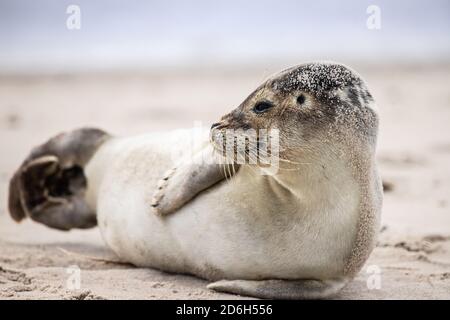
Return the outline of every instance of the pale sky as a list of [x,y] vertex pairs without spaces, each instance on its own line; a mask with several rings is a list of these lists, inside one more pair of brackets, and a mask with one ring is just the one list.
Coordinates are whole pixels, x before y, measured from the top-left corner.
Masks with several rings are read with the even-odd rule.
[[[358,0],[336,1],[300,1],[296,0],[274,1],[261,0],[255,1],[232,0],[224,1],[189,1],[175,0],[171,1],[55,0],[0,0],[0,71],[52,69],[59,71],[78,69],[106,69],[113,68],[198,65],[252,65],[274,60],[337,59],[354,59],[372,62],[377,60],[418,61],[440,60],[450,58],[450,0],[427,1],[423,0],[371,1]],[[81,30],[71,30],[66,27],[67,14],[65,9],[71,4],[79,5],[81,12]],[[377,5],[381,11],[381,30],[369,30],[365,24],[369,15],[365,12],[369,5]]]

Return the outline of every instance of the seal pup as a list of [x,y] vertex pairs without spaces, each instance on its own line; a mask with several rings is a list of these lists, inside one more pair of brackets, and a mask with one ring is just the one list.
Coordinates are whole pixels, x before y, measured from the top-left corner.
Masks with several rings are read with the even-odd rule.
[[[266,168],[260,164],[241,164],[233,170],[224,170],[229,166],[216,161],[186,161],[189,130],[151,134],[128,138],[114,137],[97,129],[82,129],[60,135],[34,150],[15,174],[10,183],[9,209],[16,222],[27,217],[55,228],[63,229],[91,227],[97,222],[105,242],[122,259],[138,266],[152,267],[171,272],[188,273],[213,281],[208,287],[214,290],[263,298],[297,299],[302,298],[326,298],[339,292],[360,270],[374,247],[379,224],[382,201],[382,190],[375,160],[378,119],[373,98],[364,82],[356,72],[341,64],[326,62],[303,64],[286,70],[268,79],[234,110],[212,126],[210,141],[206,138],[199,139],[194,159],[214,158],[219,152],[226,129],[277,129],[279,133],[279,170],[273,174],[261,174]],[[244,149],[248,157],[260,151]],[[173,152],[179,152],[178,160],[173,159]]]

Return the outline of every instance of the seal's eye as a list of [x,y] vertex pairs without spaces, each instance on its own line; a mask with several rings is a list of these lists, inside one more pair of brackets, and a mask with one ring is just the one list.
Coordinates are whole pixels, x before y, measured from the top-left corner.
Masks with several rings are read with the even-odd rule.
[[297,98],[297,102],[300,106],[301,105],[305,102],[306,98],[305,98],[304,94],[300,94]]
[[263,113],[267,111],[274,106],[271,103],[267,102],[259,102],[253,107],[253,111],[258,114]]

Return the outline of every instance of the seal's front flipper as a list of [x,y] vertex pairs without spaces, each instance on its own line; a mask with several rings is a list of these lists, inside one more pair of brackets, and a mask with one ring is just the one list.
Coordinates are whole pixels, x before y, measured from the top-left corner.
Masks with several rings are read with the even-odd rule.
[[335,279],[331,280],[260,280],[222,280],[210,284],[206,287],[216,291],[266,299],[324,299],[335,295],[347,284],[347,280],[343,279]]
[[234,165],[233,169],[224,167],[228,165],[218,163],[214,157],[211,149],[205,148],[188,161],[182,162],[176,167],[168,171],[158,183],[157,189],[152,198],[151,204],[155,211],[159,215],[166,215],[175,211],[194,198],[198,194],[219,182],[233,175],[239,169],[239,165]]

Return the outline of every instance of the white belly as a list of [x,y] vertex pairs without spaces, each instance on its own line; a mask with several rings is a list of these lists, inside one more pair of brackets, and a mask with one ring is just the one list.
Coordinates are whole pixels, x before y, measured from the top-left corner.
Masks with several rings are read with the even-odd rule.
[[319,212],[300,202],[297,198],[274,182],[273,178],[255,174],[251,169],[243,167],[231,181],[225,181],[204,192],[174,214],[164,218],[155,215],[150,205],[150,200],[157,181],[172,166],[170,154],[174,148],[182,149],[185,143],[186,131],[162,136],[155,135],[112,141],[98,153],[86,169],[90,185],[88,197],[93,204],[96,198],[99,227],[106,243],[122,258],[136,265],[153,267],[168,271],[190,273],[209,279],[231,278],[248,279],[277,278],[325,278],[342,275],[345,261],[355,241],[358,199],[350,193],[349,199],[343,199],[346,209],[339,205],[332,208],[325,206]]

